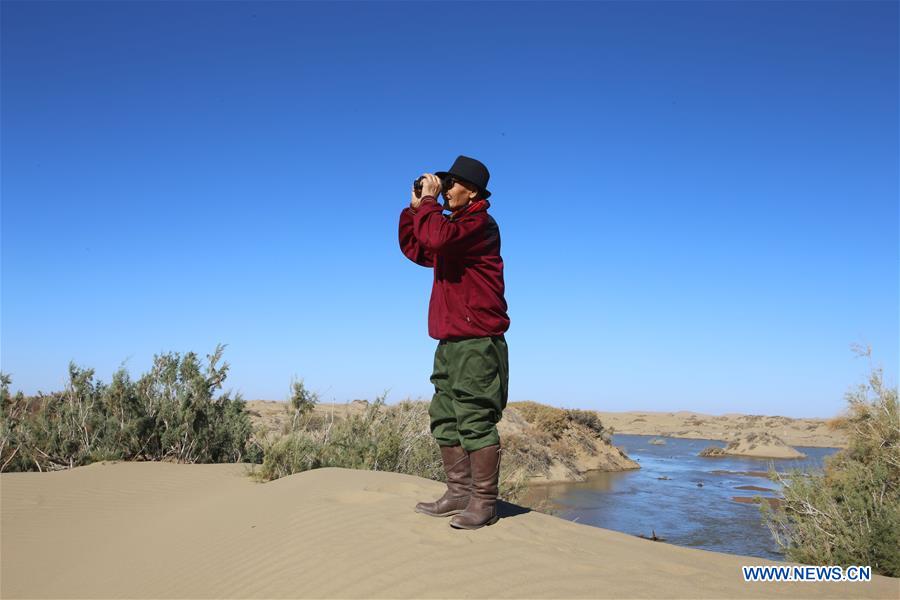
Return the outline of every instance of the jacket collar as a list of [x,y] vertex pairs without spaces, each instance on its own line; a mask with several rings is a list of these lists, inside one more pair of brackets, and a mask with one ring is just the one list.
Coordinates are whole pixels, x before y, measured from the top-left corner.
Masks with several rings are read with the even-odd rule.
[[449,216],[450,220],[457,220],[466,215],[475,213],[489,208],[490,204],[488,200],[484,199],[480,199],[452,212]]

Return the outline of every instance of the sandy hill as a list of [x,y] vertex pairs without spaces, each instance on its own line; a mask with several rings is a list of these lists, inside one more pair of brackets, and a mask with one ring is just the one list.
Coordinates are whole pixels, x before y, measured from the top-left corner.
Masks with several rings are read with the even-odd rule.
[[[619,471],[639,469],[641,465],[628,457],[622,450],[608,442],[596,437],[586,428],[572,424],[563,434],[559,440],[547,440],[546,444],[540,444],[546,451],[549,461],[546,472],[533,475],[529,479],[529,484],[537,484],[585,481],[590,471]],[[503,417],[497,425],[502,444],[508,444],[515,437],[537,442],[542,437],[535,426],[527,422],[514,406],[508,406],[503,412]],[[569,452],[561,452],[562,448],[567,448]]]
[[749,432],[741,435],[727,444],[725,448],[711,447],[704,450],[699,454],[703,456],[743,456],[763,458],[792,459],[803,459],[806,455],[787,445],[777,436],[764,432]]
[[679,547],[571,522],[503,503],[499,523],[473,532],[450,528],[447,519],[427,517],[412,510],[417,500],[438,497],[444,485],[411,475],[332,468],[309,471],[261,484],[248,479],[242,464],[191,465],[150,463],[98,463],[58,473],[2,473],[2,556],[0,594],[4,598],[633,598],[665,597],[698,598],[897,598],[899,580],[877,576],[869,583],[744,583],[740,566],[779,563]]

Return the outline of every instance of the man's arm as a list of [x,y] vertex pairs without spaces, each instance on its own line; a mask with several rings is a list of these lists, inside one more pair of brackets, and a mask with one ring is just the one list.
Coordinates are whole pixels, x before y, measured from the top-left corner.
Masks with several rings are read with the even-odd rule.
[[464,252],[466,248],[478,241],[478,234],[484,226],[479,220],[467,219],[455,222],[443,217],[442,208],[432,196],[422,197],[422,202],[413,215],[413,234],[418,241],[425,249],[435,253],[455,253]]
[[416,209],[409,207],[403,209],[400,215],[399,228],[399,242],[401,250],[409,259],[418,264],[425,267],[434,267],[434,254],[425,248],[416,238],[413,232],[413,219]]

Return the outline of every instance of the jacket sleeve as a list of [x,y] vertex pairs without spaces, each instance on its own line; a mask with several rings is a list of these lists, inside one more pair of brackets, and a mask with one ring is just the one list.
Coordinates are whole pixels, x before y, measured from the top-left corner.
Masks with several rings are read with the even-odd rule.
[[455,222],[444,217],[442,213],[442,207],[432,199],[423,201],[413,216],[413,235],[425,249],[435,254],[456,254],[463,253],[471,246],[477,243],[481,237],[478,233],[483,233],[483,224],[477,220],[471,219],[466,219]]
[[434,254],[425,248],[416,238],[413,232],[413,221],[416,211],[409,207],[403,209],[400,215],[399,228],[399,245],[404,255],[414,262],[425,267],[434,267]]

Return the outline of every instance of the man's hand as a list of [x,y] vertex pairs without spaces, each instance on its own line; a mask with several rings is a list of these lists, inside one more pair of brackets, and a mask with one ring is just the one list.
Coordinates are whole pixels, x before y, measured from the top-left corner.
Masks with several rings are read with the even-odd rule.
[[414,189],[411,194],[411,201],[410,206],[415,209],[419,207],[422,201],[425,196],[431,196],[437,199],[441,189],[441,183],[439,178],[433,174],[425,173],[423,176],[421,197],[416,198]]

